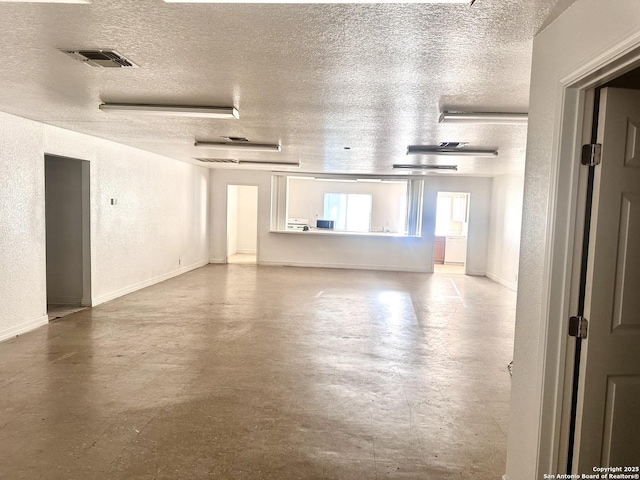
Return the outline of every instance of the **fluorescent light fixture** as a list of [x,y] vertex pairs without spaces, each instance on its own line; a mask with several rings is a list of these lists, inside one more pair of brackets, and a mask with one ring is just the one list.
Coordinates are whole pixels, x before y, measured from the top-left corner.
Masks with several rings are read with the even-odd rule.
[[241,164],[264,165],[276,165],[280,166],[299,167],[301,163],[297,162],[276,161],[272,161],[264,162],[266,161],[248,160],[239,160],[237,164]]
[[282,147],[278,144],[262,144],[242,142],[243,143],[222,142],[218,142],[196,141],[194,145],[195,147],[213,150],[235,150],[248,151],[271,152],[280,152]]
[[427,145],[411,145],[407,147],[406,155],[447,156],[463,156],[486,157],[494,157],[498,155],[498,151],[493,149],[474,149],[452,148]]
[[356,179],[335,178],[321,177],[315,177],[315,181],[333,182],[351,183],[355,183]]
[[453,171],[457,171],[458,167],[457,165],[423,165],[417,164],[419,165],[413,164],[394,164],[393,167],[395,169],[420,170],[436,170]]
[[378,183],[382,182],[382,179],[378,178],[357,178],[356,180],[357,182],[366,183]]
[[219,107],[197,106],[167,105],[145,104],[109,103],[104,103],[98,106],[100,110],[111,113],[171,116],[182,116],[204,118],[229,119],[239,119],[239,112],[233,107]]
[[439,123],[492,124],[528,124],[528,113],[511,113],[489,112],[472,112],[468,113],[462,112],[442,112],[439,119]]
[[92,2],[89,0],[0,0],[0,3],[55,3],[76,4],[89,4]]
[[[388,0],[305,0],[285,0],[263,0],[259,3],[294,3],[298,4],[327,3],[388,3]],[[463,4],[472,5],[475,0],[416,0],[411,3],[436,4]],[[163,0],[167,3],[229,3],[229,0]],[[234,0],[234,3],[255,3],[255,0]]]

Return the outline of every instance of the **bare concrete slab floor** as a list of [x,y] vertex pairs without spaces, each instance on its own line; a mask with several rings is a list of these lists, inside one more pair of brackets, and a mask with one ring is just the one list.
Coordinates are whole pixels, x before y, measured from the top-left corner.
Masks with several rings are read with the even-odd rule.
[[47,310],[48,320],[51,321],[85,309],[86,307],[81,306],[77,305],[57,305],[47,305]]
[[230,264],[243,264],[256,265],[256,254],[235,254],[228,257],[227,262]]
[[504,471],[510,378],[506,368],[512,353],[515,293],[485,278],[455,275],[211,265],[91,309],[83,310],[0,345],[0,478],[7,479],[427,479],[499,479]]
[[434,273],[439,273],[460,274],[465,274],[465,265],[449,264],[434,264]]

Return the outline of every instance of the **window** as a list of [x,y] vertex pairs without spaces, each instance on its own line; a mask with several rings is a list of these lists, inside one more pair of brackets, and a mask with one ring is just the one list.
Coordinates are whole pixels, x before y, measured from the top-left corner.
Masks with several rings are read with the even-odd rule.
[[460,235],[465,235],[468,227],[468,215],[469,193],[438,192],[436,210],[436,223],[435,236]]
[[367,194],[345,193],[325,193],[324,198],[324,219],[334,221],[334,229],[347,231],[370,232],[371,222],[372,195]]

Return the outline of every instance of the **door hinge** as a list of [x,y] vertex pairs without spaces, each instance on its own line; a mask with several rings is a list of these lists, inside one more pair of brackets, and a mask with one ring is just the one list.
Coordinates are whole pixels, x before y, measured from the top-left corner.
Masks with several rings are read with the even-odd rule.
[[588,320],[581,316],[574,316],[570,317],[569,326],[569,335],[575,337],[582,339],[586,339],[588,332]]
[[602,145],[598,143],[594,144],[587,144],[582,146],[581,164],[592,167],[601,164],[601,157]]

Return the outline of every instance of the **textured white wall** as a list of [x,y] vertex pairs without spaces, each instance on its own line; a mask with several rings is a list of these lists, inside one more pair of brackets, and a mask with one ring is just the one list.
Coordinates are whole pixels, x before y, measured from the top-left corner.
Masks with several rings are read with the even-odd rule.
[[238,210],[237,239],[237,249],[238,253],[255,254],[257,250],[257,211],[258,191],[257,187],[251,186],[238,186],[238,201],[237,206]]
[[[204,264],[208,258],[208,238],[207,219],[209,174],[208,170],[107,141],[22,119],[11,115],[0,113],[0,177],[2,181],[0,203],[0,340],[46,322],[44,153],[91,161],[91,242],[92,302],[96,304],[114,298]],[[118,205],[110,206],[110,198],[117,198]]]
[[0,340],[22,332],[46,322],[45,229],[44,186],[43,125],[5,114],[0,114],[0,197]]
[[392,270],[428,272],[432,271],[436,200],[437,191],[462,191],[471,192],[471,210],[469,230],[470,244],[467,269],[470,273],[480,275],[485,273],[491,186],[491,178],[443,177],[434,176],[426,178],[423,218],[423,238],[380,236],[359,236],[355,235],[270,233],[271,172],[265,171],[235,171],[228,169],[211,170],[211,238],[210,259],[212,263],[224,262],[226,235],[226,189],[229,184],[250,184],[259,186],[258,209],[258,231],[259,261],[263,264]]
[[[550,439],[546,434],[546,428],[553,429],[546,416],[553,408],[553,396],[543,392],[544,373],[548,360],[547,339],[551,326],[558,323],[558,318],[547,318],[548,297],[543,288],[547,283],[545,276],[545,259],[549,257],[553,240],[549,227],[554,218],[549,215],[550,205],[561,213],[568,205],[550,204],[556,190],[562,192],[568,185],[555,185],[556,173],[566,169],[567,162],[573,162],[574,158],[559,155],[558,143],[560,128],[562,94],[561,81],[587,63],[597,61],[607,50],[640,33],[640,3],[636,0],[578,0],[534,40],[523,214],[514,354],[514,370],[507,459],[507,475],[509,480],[534,480],[549,471]],[[572,132],[567,128],[565,135],[571,136]],[[549,343],[558,341],[553,337]]]
[[56,304],[81,304],[83,297],[83,275],[82,174],[82,161],[48,156],[45,158],[46,250],[47,302]]
[[510,174],[493,178],[489,239],[489,245],[487,259],[487,276],[492,279],[514,290],[516,290],[519,261],[520,236],[521,231],[524,178],[523,174]]

